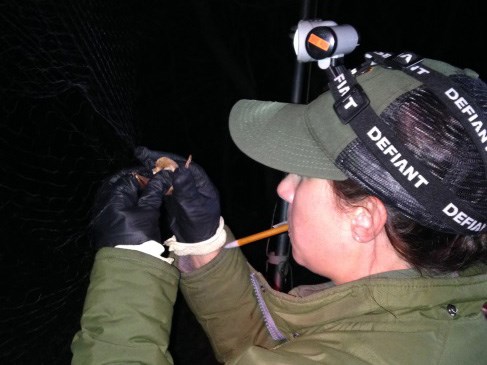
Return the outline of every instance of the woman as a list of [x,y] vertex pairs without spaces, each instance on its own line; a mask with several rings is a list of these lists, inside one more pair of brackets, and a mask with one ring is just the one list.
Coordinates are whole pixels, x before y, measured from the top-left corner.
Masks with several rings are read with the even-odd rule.
[[[137,185],[129,178],[113,178],[100,201],[105,208],[95,221],[97,244],[102,248],[97,255],[81,327],[73,343],[74,362],[97,363],[136,360],[142,363],[163,363],[171,360],[166,351],[177,278],[176,267],[160,260],[160,253],[140,248],[160,238],[154,228],[162,195],[172,184],[174,193],[164,199],[174,236],[165,242],[175,254],[177,267],[181,270],[180,289],[208,336],[219,360],[234,364],[430,364],[479,364],[487,358],[484,342],[487,331],[487,241],[486,237],[487,197],[486,161],[482,147],[485,140],[482,119],[486,109],[487,87],[476,75],[437,61],[373,54],[370,61],[354,75],[341,68],[330,84],[330,89],[307,106],[242,100],[235,105],[230,116],[230,130],[235,143],[246,154],[264,164],[289,174],[278,186],[279,197],[289,202],[288,223],[294,259],[309,269],[332,280],[329,284],[295,287],[289,294],[273,291],[262,276],[252,269],[238,249],[221,249],[231,238],[221,219],[216,190],[199,166],[168,154],[139,148],[136,155],[150,169],[161,155],[177,159],[180,168],[155,175],[137,203]],[[129,251],[111,247],[122,244]]]

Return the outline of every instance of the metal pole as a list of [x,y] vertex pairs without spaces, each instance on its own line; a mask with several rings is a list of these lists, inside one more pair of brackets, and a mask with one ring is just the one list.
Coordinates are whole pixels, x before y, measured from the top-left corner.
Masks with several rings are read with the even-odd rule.
[[[273,237],[275,250],[268,253],[267,270],[267,277],[270,278],[270,284],[275,290],[286,291],[291,288],[292,284],[289,279],[290,270],[288,261],[290,252],[290,246],[288,234],[281,234]],[[306,79],[309,75],[311,65],[296,61],[293,78],[293,87],[291,95],[291,103],[302,103],[307,101],[303,96],[303,90],[307,83]],[[303,0],[301,9],[300,20],[305,20],[316,16],[316,1],[312,0]],[[279,199],[276,216],[277,222],[281,222],[287,219],[288,203]]]

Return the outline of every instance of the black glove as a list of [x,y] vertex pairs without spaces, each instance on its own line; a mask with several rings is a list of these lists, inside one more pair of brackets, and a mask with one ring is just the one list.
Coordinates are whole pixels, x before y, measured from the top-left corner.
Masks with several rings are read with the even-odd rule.
[[92,222],[92,231],[95,248],[108,247],[113,247],[117,245],[137,245],[152,240],[161,241],[159,224],[160,208],[164,194],[172,184],[172,175],[167,171],[162,171],[154,176],[151,174],[138,172],[151,178],[144,190],[134,176],[134,169],[124,169],[104,181],[96,196],[94,210],[95,215]]
[[187,163],[187,159],[177,155],[169,153],[157,151],[152,151],[144,147],[137,147],[135,151],[135,155],[146,168],[153,170],[156,160],[161,157],[167,157],[175,161],[179,167],[174,171],[172,183],[174,188],[173,193],[164,197],[165,203],[165,207],[168,213],[169,225],[178,242],[193,243],[207,240],[215,234],[220,224],[220,204],[218,191],[201,167],[193,162]]

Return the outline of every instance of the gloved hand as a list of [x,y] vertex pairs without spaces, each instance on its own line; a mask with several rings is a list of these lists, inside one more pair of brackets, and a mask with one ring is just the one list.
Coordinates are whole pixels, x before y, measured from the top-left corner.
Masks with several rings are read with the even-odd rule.
[[[172,184],[172,175],[167,171],[162,171],[151,178],[144,190],[133,175],[134,169],[124,169],[104,181],[96,196],[94,209],[95,215],[92,222],[92,231],[95,248],[108,247],[113,247],[117,245],[138,245],[150,240],[160,242],[161,238],[159,224],[160,208],[164,194]],[[153,175],[146,172],[142,175]]]
[[174,160],[179,166],[173,173],[172,185],[174,189],[171,195],[164,196],[165,203],[165,207],[168,213],[169,225],[178,242],[187,243],[192,243],[204,241],[214,236],[218,229],[223,226],[220,217],[220,204],[218,191],[202,168],[192,161],[186,166],[187,159],[174,154],[158,151],[154,151],[150,150],[145,147],[137,147],[135,151],[136,158],[147,168],[153,170],[156,160],[163,156]]

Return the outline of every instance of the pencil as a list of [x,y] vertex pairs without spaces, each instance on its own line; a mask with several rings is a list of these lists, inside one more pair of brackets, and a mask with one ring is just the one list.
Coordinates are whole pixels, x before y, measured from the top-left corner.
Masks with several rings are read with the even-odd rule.
[[288,223],[284,224],[280,224],[273,227],[267,230],[230,242],[225,245],[224,248],[231,248],[238,247],[269,237],[288,231]]

